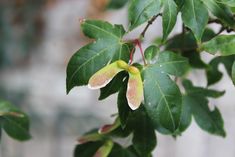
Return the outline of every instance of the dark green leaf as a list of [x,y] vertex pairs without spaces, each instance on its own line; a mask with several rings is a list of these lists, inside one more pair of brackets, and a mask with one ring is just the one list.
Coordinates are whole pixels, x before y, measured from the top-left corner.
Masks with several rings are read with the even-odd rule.
[[160,130],[160,128],[164,128],[166,130],[161,132],[173,133],[178,127],[180,119],[181,108],[182,102],[182,97],[179,89],[175,82],[171,80],[167,74],[163,73],[162,73],[153,66],[147,66],[149,67],[145,67],[142,71],[142,76],[144,83],[144,100],[146,109],[149,116],[153,122],[153,123],[158,130]]
[[112,80],[109,84],[104,87],[100,89],[100,95],[99,100],[102,100],[115,93],[119,91],[120,88],[124,82],[123,78],[124,79],[126,76],[127,78],[127,74],[124,70],[123,72],[118,73]]
[[156,15],[160,12],[161,6],[161,0],[132,0],[130,3],[130,5],[128,11],[128,16],[130,24],[129,26],[129,30],[132,30],[150,19],[155,15]]
[[[212,112],[209,108],[208,105],[208,101],[206,97],[211,97],[209,96],[216,97],[217,97],[219,93],[220,92],[214,91],[208,91],[208,94],[206,91],[208,90],[206,90],[203,92],[202,88],[198,87],[194,87],[190,81],[184,81],[183,84],[185,88],[186,92],[186,97],[185,97],[187,105],[190,105],[191,111],[197,123],[200,127],[202,129],[212,134],[213,134],[225,137],[225,133],[223,124],[223,120],[220,113],[218,109],[216,107]],[[196,90],[195,89],[199,89],[201,90],[197,92],[193,92]],[[222,92],[219,94],[223,94]]]
[[123,128],[125,128],[130,112],[132,111],[129,106],[128,103],[126,96],[127,86],[128,79],[126,79],[121,87],[121,88],[118,95],[118,108],[119,116],[122,127]]
[[29,132],[29,120],[27,116],[28,115],[26,115],[14,106],[9,103],[4,101],[0,101],[0,114],[1,124],[0,124],[7,134],[11,137],[18,140],[22,141],[27,140],[31,138],[31,136]]
[[99,141],[97,142],[91,142],[79,145],[76,146],[74,153],[74,157],[93,157],[96,152],[104,143],[104,142]]
[[183,57],[180,55],[170,51],[164,51],[160,53],[156,64],[152,66],[155,68],[155,69],[161,71],[159,72],[164,72],[169,74],[171,75],[180,76],[184,75],[187,71],[189,67],[188,61],[187,58]]
[[111,152],[108,157],[138,157],[132,153],[132,152],[127,149],[122,148],[119,144],[114,144],[114,146]]
[[219,52],[221,56],[226,56],[230,55],[235,54],[235,35],[222,35],[218,36],[209,41],[202,44],[201,49],[209,53],[214,55],[218,53]]
[[194,95],[189,98],[189,102],[191,106],[191,110],[195,119],[195,120],[200,127],[202,129],[212,134],[218,135],[224,137],[225,137],[226,133],[225,134],[223,120],[220,113],[218,109],[216,108],[212,111],[211,112],[208,106],[208,100],[200,96]]
[[112,25],[107,22],[100,21],[94,20],[84,20],[81,26],[84,34],[88,37],[96,40],[96,41],[87,45],[83,47],[74,54],[70,60],[68,64],[67,71],[67,80],[66,78],[67,86],[67,94],[73,87],[77,86],[86,85],[90,77],[96,72],[100,69],[107,65],[109,63],[121,59],[127,62],[129,59],[129,52],[130,54],[129,46],[131,46],[126,43],[122,42],[122,36],[126,33],[122,26],[118,25]]
[[163,3],[164,8],[162,16],[163,22],[163,41],[165,41],[170,33],[174,27],[177,19],[178,9],[177,11],[177,6],[174,1],[175,0],[164,0]]
[[180,11],[181,9],[182,8],[185,1],[186,0],[174,0],[176,3],[179,9]]
[[187,96],[183,96],[182,99],[182,109],[181,113],[180,124],[178,129],[179,133],[182,133],[183,132],[189,127],[192,120],[192,115],[190,105],[190,99],[189,101]]
[[147,114],[146,113],[145,109],[143,106],[138,109],[138,110],[134,112],[132,116],[135,118],[134,125],[133,123],[131,124],[135,126],[134,127],[133,140],[132,139],[133,145],[133,146],[136,150],[140,156],[148,156],[153,151],[156,146],[157,143],[156,138],[154,127],[153,127],[151,122]]
[[149,62],[151,62],[153,59],[154,61],[154,59],[160,50],[159,47],[155,46],[156,45],[152,45],[150,46],[146,49],[144,53],[145,57],[145,59]]
[[200,95],[204,97],[207,97],[218,98],[224,95],[225,91],[219,91],[205,88],[201,87],[197,87],[193,86],[192,82],[188,80],[184,80],[183,83],[183,85],[186,90],[188,95]]
[[235,85],[235,60],[232,67],[232,73],[231,71],[232,75],[231,73],[233,82]]
[[194,34],[197,41],[201,41],[202,36],[206,26],[208,22],[208,13],[207,9],[203,3],[199,0],[186,0],[184,3],[183,7],[181,11],[182,11],[182,19],[185,25],[191,29]]
[[128,1],[129,0],[109,0],[109,2],[107,8],[110,9],[119,9],[123,7]]
[[219,71],[219,68],[218,70],[220,64],[223,64],[224,65],[227,72],[230,77],[232,78],[231,74],[233,63],[235,59],[235,55],[231,55],[229,56],[220,56],[215,58],[210,61],[209,66],[206,71],[207,77],[208,86],[216,83],[222,78],[223,74],[223,73]]
[[233,17],[233,15],[229,8],[224,5],[221,3],[219,3],[214,0],[203,0],[203,4],[204,2],[205,4],[212,14],[217,17],[223,22],[227,25],[231,27],[234,27],[235,23],[235,21]]

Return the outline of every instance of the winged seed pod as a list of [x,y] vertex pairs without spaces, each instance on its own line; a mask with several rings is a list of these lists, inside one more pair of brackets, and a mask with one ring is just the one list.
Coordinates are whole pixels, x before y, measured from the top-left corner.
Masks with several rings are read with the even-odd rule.
[[141,102],[143,99],[143,85],[141,77],[140,72],[137,68],[133,66],[129,66],[128,70],[129,74],[129,78],[128,83],[126,96],[128,103],[129,107],[133,110],[135,110],[140,107]]
[[88,86],[91,89],[98,89],[106,86],[113,78],[116,74],[124,70],[128,71],[129,75],[128,86],[126,96],[128,103],[129,107],[133,110],[135,110],[140,106],[141,102],[143,99],[143,85],[139,69],[133,66],[130,66],[125,62],[121,60],[119,60],[115,62],[109,65],[108,65],[97,72],[89,79]]
[[105,142],[104,145],[99,148],[93,157],[108,157],[108,156],[110,153],[112,149],[114,144],[113,143],[113,142],[109,140]]
[[106,86],[113,78],[116,74],[124,70],[128,67],[128,64],[125,62],[121,60],[119,60],[111,64],[106,66],[97,72],[89,79],[88,86],[91,89],[99,89]]

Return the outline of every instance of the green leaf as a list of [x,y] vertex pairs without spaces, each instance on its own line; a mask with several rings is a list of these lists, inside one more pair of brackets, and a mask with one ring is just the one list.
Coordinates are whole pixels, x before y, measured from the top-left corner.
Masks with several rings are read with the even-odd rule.
[[115,143],[113,148],[110,154],[109,153],[109,157],[138,157],[133,154],[135,153],[133,153],[127,149],[122,148],[120,145]]
[[179,9],[180,11],[181,9],[182,8],[185,1],[186,0],[174,0],[177,5]]
[[157,142],[154,128],[146,112],[144,107],[141,107],[140,109],[133,113],[135,115],[131,115],[135,118],[134,124],[132,122],[132,125],[134,125],[134,129],[132,130],[134,130],[132,142],[133,142],[133,146],[136,150],[140,156],[148,156],[153,151],[156,146]]
[[164,51],[160,53],[156,64],[154,65],[153,65],[155,69],[159,70],[160,72],[164,72],[169,74],[171,75],[180,76],[184,75],[187,71],[189,67],[188,61],[187,58],[183,57],[180,55],[170,51]]
[[215,0],[218,2],[216,3],[221,3],[231,7],[235,7],[235,1],[233,0]]
[[107,65],[108,63],[113,62],[120,59],[127,62],[129,59],[130,49],[128,44],[123,42],[122,38],[125,33],[125,31],[122,26],[118,25],[114,25],[114,26],[107,22],[95,20],[86,20],[82,22],[81,26],[84,34],[88,37],[97,40],[83,47],[74,54],[70,60],[68,64],[67,71],[67,77],[66,81],[67,85],[67,94],[73,87],[77,86],[86,85],[90,77],[96,72],[100,69]]
[[184,80],[183,83],[184,87],[189,95],[200,95],[204,97],[207,97],[218,98],[224,95],[225,93],[225,91],[219,91],[211,89],[200,87],[194,87],[191,81],[187,80]]
[[31,137],[30,133],[29,132],[29,120],[26,114],[25,114],[18,109],[14,106],[9,103],[4,101],[0,101],[0,116],[1,122],[0,120],[0,125],[5,131],[9,136],[15,139],[20,141],[24,141],[30,139]]
[[180,124],[178,128],[179,133],[181,133],[185,131],[190,125],[192,120],[192,114],[190,104],[190,99],[189,101],[187,96],[183,96],[182,99],[182,108],[180,120]]
[[203,3],[199,0],[186,0],[181,11],[182,11],[182,19],[185,25],[191,29],[194,34],[196,39],[200,42],[204,31],[206,26],[208,22],[208,13],[207,9]]
[[153,66],[147,66],[149,67],[145,67],[142,71],[142,77],[144,81],[144,100],[146,109],[149,116],[155,126],[160,132],[169,133],[174,133],[175,131],[178,127],[180,121],[180,117],[182,101],[182,97],[179,89],[175,82],[171,80],[167,74],[161,72]]
[[129,1],[127,0],[109,0],[109,2],[107,8],[110,9],[119,9],[123,7],[124,5],[125,7],[125,4]]
[[195,120],[200,127],[202,129],[212,134],[218,135],[224,137],[225,137],[226,133],[225,134],[223,120],[219,111],[215,106],[215,109],[212,111],[211,112],[208,106],[208,100],[200,96],[194,95],[193,95],[189,97],[190,104],[191,106],[191,110],[193,114]]
[[177,11],[177,6],[174,1],[175,0],[165,0],[163,3],[164,8],[162,16],[163,21],[162,25],[163,23],[163,41],[165,41],[170,33],[174,27],[177,19],[178,9]]
[[233,15],[230,9],[221,3],[219,3],[214,0],[203,0],[203,2],[214,16],[218,17],[219,19],[227,25],[231,27],[234,27],[235,25],[235,21],[233,17]]
[[214,58],[214,59],[210,61],[209,66],[206,70],[207,80],[207,85],[209,86],[216,83],[221,80],[221,79],[223,75],[223,73],[219,71],[218,66],[220,63],[220,59],[218,58]]
[[[194,68],[197,68],[202,69],[207,67],[207,65],[201,58],[201,56],[197,49],[197,43],[192,33],[191,32],[187,32],[183,34],[182,33],[177,35],[170,39],[168,43],[167,42],[165,50],[169,50],[180,53],[185,57],[188,58],[190,66]],[[215,32],[214,34],[213,30],[206,28],[208,29],[205,29],[202,39],[202,41],[207,41],[211,39],[215,36]]]
[[232,67],[232,75],[231,73],[233,82],[235,85],[235,60]]
[[235,35],[222,35],[218,36],[209,41],[202,44],[201,49],[209,53],[214,55],[218,53],[219,52],[221,56],[226,56],[230,55],[235,54]]
[[83,144],[77,145],[74,152],[74,157],[90,157],[94,156],[94,155],[99,148],[105,143],[101,141],[97,141],[99,142],[91,142]]
[[99,100],[102,100],[119,91],[120,89],[120,88],[124,82],[124,79],[126,79],[127,75],[126,71],[125,71],[118,73],[112,80],[112,81],[104,87],[100,89],[100,93]]
[[[198,87],[194,87],[190,81],[187,80],[183,82],[184,87],[186,91],[186,103],[189,103],[186,105],[190,105],[191,111],[196,121],[200,128],[212,134],[218,135],[224,137],[225,135],[223,120],[219,111],[215,106],[215,109],[212,111],[210,110],[208,106],[208,101],[206,97],[217,97],[219,92],[213,91],[207,91],[209,90],[204,89],[205,90],[204,93],[202,88]],[[197,91],[199,92],[195,92],[195,89],[201,89]],[[221,93],[219,94],[224,94],[222,93]]]
[[131,111],[131,110],[128,104],[126,96],[127,87],[128,79],[126,79],[121,87],[121,88],[118,95],[118,102],[117,100],[118,106],[118,111],[121,124],[122,128],[126,128],[125,127],[127,123],[128,118]]
[[152,45],[150,46],[146,49],[144,53],[145,58],[149,64],[150,63],[154,60],[154,59],[160,50],[159,47],[155,46],[156,45]]
[[155,15],[159,14],[160,13],[161,5],[161,1],[159,0],[131,0],[130,5],[128,11],[128,16],[130,24],[129,26],[129,30],[132,30],[145,22],[149,20]]
[[210,61],[209,66],[206,70],[208,86],[216,83],[222,78],[223,74],[223,73],[219,71],[219,68],[218,70],[220,64],[223,64],[229,76],[232,78],[231,74],[233,63],[235,59],[235,55],[232,55],[228,56],[221,56],[214,58]]

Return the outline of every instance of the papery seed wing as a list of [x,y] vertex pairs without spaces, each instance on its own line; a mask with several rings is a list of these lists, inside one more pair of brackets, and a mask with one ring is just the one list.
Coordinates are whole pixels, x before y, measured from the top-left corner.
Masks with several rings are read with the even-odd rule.
[[[141,72],[133,73],[132,74],[130,69],[129,76],[127,91],[126,95],[129,107],[133,110],[136,110],[140,105],[143,99],[143,85],[140,73]],[[136,72],[136,68],[135,71]]]
[[97,72],[89,79],[88,86],[91,89],[98,89],[103,87],[107,85],[113,78],[116,74],[123,70],[125,70],[119,66],[119,62],[123,62],[126,63],[123,61],[117,61],[111,64],[106,66]]

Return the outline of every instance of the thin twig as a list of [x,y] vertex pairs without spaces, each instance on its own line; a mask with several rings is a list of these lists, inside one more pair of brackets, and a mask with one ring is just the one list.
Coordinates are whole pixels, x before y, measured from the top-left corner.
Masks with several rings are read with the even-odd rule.
[[151,24],[153,24],[153,23],[156,19],[158,16],[162,16],[162,14],[160,13],[158,14],[153,16],[148,22],[148,23],[141,34],[142,37],[144,37],[146,32]]

